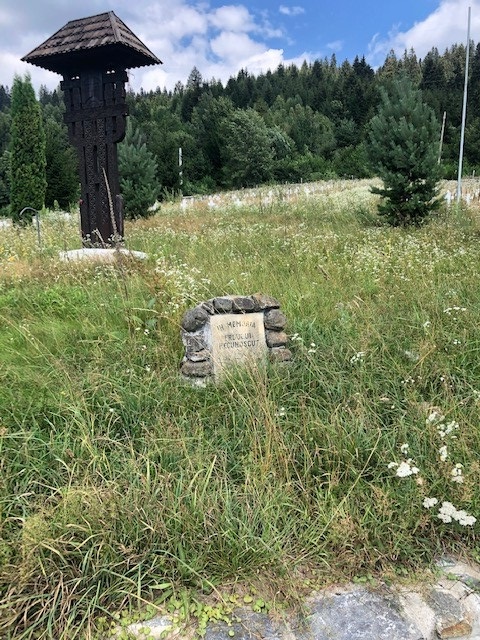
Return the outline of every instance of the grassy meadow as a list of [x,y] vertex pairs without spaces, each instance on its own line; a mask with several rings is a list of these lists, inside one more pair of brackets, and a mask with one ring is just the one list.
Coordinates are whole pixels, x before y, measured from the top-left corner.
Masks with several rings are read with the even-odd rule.
[[[480,204],[443,209],[422,229],[390,229],[378,220],[368,182],[351,181],[258,191],[181,204],[165,204],[153,218],[126,224],[126,246],[149,254],[146,262],[123,260],[114,265],[60,262],[58,252],[80,247],[78,221],[46,212],[42,218],[42,248],[38,249],[35,229],[0,228],[0,638],[61,640],[106,638],[121,609],[131,618],[175,609],[181,619],[205,610],[205,602],[234,603],[237,594],[261,608],[280,607],[310,588],[334,581],[412,575],[444,551],[480,560],[480,439]],[[287,317],[293,364],[235,373],[217,385],[194,389],[178,378],[183,352],[179,327],[184,312],[202,300],[225,294],[251,294],[259,291],[277,297]]]

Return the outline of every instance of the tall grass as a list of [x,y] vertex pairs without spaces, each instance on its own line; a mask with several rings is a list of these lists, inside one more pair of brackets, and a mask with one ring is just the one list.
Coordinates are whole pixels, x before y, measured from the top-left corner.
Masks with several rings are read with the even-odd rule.
[[[0,229],[0,514],[0,636],[13,639],[99,637],[99,618],[113,619],[121,607],[133,612],[151,602],[161,607],[190,592],[192,599],[238,582],[271,584],[273,593],[292,593],[300,576],[315,575],[319,582],[371,573],[423,567],[444,549],[479,558],[478,523],[443,522],[437,515],[443,501],[474,516],[480,511],[480,391],[479,212],[475,208],[437,216],[424,229],[398,230],[378,225],[367,183],[346,183],[286,200],[280,192],[269,195],[267,204],[255,195],[247,208],[224,202],[213,208],[205,201],[183,211],[178,204],[166,205],[155,218],[127,225],[128,245],[150,254],[145,264],[126,260],[120,266],[60,263],[57,251],[79,246],[76,223],[46,217],[43,223],[44,250],[36,248],[34,229]],[[219,385],[194,390],[180,380],[177,371],[182,355],[179,327],[183,312],[199,301],[217,295],[258,291],[277,296],[288,318],[294,364],[233,373]],[[419,472],[403,477],[395,473],[403,462]],[[451,478],[456,464],[461,464],[462,483]],[[425,497],[439,500],[433,508],[422,506]],[[458,423],[448,434],[441,426]]]

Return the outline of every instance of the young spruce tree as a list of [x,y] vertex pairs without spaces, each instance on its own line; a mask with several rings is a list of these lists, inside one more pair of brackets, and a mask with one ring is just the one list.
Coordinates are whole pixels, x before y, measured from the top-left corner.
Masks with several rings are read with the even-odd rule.
[[140,131],[133,126],[131,119],[129,119],[125,138],[118,150],[120,181],[121,191],[124,201],[125,218],[133,219],[151,216],[149,209],[156,201],[159,195],[159,186],[156,179],[157,165],[154,157],[147,147],[143,136]]
[[388,92],[384,89],[380,90],[382,99],[377,115],[372,118],[369,127],[367,149],[372,171],[383,180],[383,188],[372,187],[372,192],[380,195],[383,199],[379,207],[379,212],[392,226],[420,225],[432,211],[440,205],[437,197],[437,183],[440,177],[440,169],[437,162],[439,126],[434,113],[430,107],[422,102],[421,92],[414,87],[408,77],[404,76],[391,82]]
[[28,74],[23,79],[19,76],[15,76],[11,97],[10,178],[10,201],[11,215],[14,222],[25,223],[31,219],[31,215],[20,218],[20,214],[23,208],[30,207],[39,210],[44,206],[46,187],[46,162],[45,147],[46,143],[40,104],[36,100],[35,93]]

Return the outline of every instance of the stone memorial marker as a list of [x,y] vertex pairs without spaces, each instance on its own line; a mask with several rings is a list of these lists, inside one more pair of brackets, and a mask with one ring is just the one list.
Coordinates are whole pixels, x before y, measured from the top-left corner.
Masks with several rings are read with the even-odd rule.
[[258,293],[251,296],[226,296],[214,298],[203,302],[186,312],[182,321],[182,340],[185,347],[185,353],[181,367],[182,375],[199,385],[210,379],[220,379],[237,366],[250,366],[257,362],[269,360],[279,362],[289,362],[293,354],[286,347],[288,338],[284,330],[286,325],[286,316],[281,312],[279,302],[270,296]]
[[210,323],[211,331],[211,347],[214,375],[218,377],[229,364],[240,363],[248,363],[265,358],[267,351],[267,346],[265,337],[264,314],[259,312],[238,315],[232,314],[216,315],[211,317]]

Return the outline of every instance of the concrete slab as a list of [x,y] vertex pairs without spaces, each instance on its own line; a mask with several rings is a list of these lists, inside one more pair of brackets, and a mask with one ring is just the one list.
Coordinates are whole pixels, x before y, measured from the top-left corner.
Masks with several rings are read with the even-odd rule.
[[143,252],[130,250],[123,247],[118,248],[85,248],[60,252],[59,255],[61,261],[86,261],[84,260],[108,263],[112,263],[120,257],[119,255],[141,260],[147,259],[148,255]]

